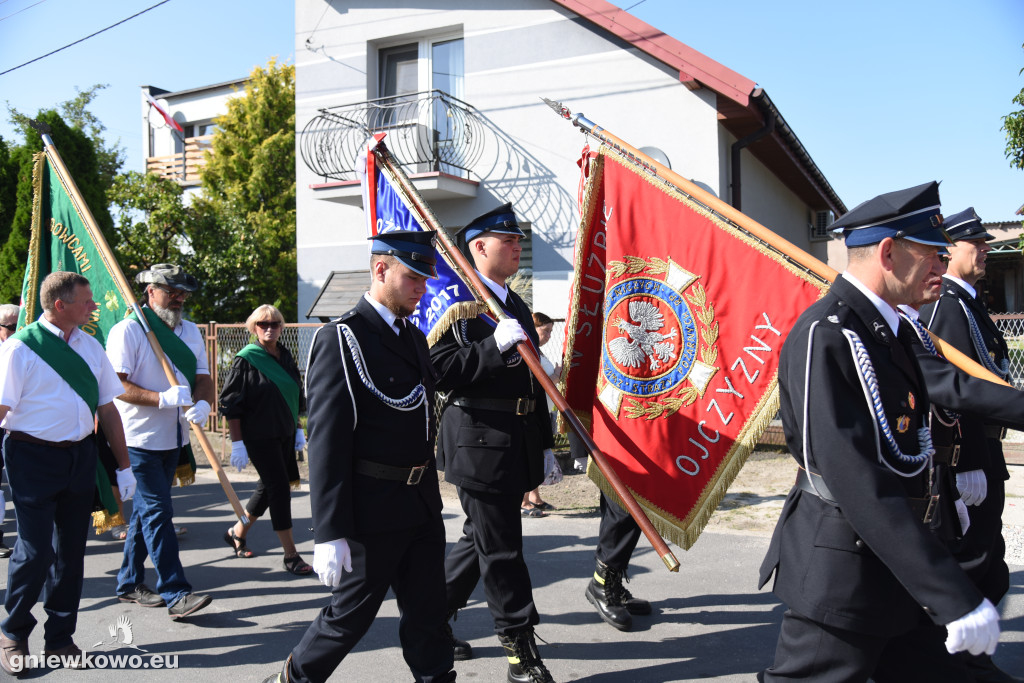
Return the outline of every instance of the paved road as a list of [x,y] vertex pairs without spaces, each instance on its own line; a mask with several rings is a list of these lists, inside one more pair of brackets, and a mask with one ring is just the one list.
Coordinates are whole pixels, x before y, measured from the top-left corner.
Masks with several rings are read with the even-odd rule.
[[[670,681],[748,681],[771,660],[783,608],[771,593],[755,591],[757,569],[767,545],[767,536],[706,532],[690,552],[675,551],[683,566],[680,574],[670,574],[644,539],[633,561],[631,591],[654,602],[656,615],[636,618],[635,630],[622,634],[601,622],[582,594],[592,563],[598,518],[557,516],[524,520],[527,552],[542,622],[538,628],[543,656],[557,681],[664,683]],[[315,579],[292,577],[281,569],[281,554],[268,522],[262,520],[249,537],[258,558],[234,559],[221,537],[231,521],[230,509],[209,469],[201,469],[195,486],[175,490],[176,520],[190,528],[182,543],[182,558],[195,591],[214,595],[213,605],[187,621],[172,622],[164,610],[118,604],[113,593],[122,544],[95,539],[89,545],[77,644],[95,654],[118,655],[177,656],[178,669],[133,671],[37,671],[30,678],[50,682],[115,680],[151,682],[196,680],[259,681],[276,670],[329,595]],[[331,680],[397,682],[411,679],[397,646],[397,612],[393,598],[387,600],[371,630]],[[504,681],[505,664],[480,589],[456,623],[456,633],[472,643],[477,658],[456,664],[460,681]],[[1003,639],[995,660],[1008,670],[1024,674],[1024,566],[1014,566],[1011,594],[1003,604]],[[308,493],[295,495],[296,539],[307,560],[312,559]],[[457,503],[444,509],[449,541],[456,538],[462,525]],[[231,473],[243,501],[255,486],[252,477]],[[124,621],[129,621],[133,643],[125,644]],[[30,647],[41,648],[41,628],[37,630]]]

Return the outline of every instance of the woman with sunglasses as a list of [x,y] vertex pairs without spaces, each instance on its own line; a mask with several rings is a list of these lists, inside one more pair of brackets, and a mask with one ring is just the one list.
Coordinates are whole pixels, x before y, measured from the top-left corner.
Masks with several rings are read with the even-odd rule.
[[298,414],[305,409],[301,378],[294,358],[285,346],[279,343],[284,319],[279,310],[272,305],[261,305],[247,318],[246,327],[256,338],[256,343],[247,345],[235,357],[220,394],[220,411],[228,421],[232,445],[231,464],[240,471],[251,461],[261,479],[246,506],[249,526],[237,521],[223,536],[237,557],[248,558],[256,555],[246,546],[246,537],[253,522],[269,509],[272,524],[284,551],[284,569],[295,575],[310,575],[314,569],[299,556],[293,539],[290,500],[290,487],[298,488],[299,480],[295,451],[305,448],[305,436],[298,422]]

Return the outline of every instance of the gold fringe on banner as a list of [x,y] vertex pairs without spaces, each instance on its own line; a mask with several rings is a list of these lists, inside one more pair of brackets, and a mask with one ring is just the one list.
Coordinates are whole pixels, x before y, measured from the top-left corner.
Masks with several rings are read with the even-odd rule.
[[195,472],[192,468],[190,463],[185,463],[177,467],[175,471],[173,484],[175,484],[180,487],[184,487],[193,484],[195,481]]
[[92,512],[93,526],[95,530],[95,534],[99,535],[117,526],[126,524],[122,514],[120,511],[112,515],[106,510],[101,510]]
[[[28,287],[26,291],[39,293],[39,271],[41,246],[43,241],[42,208],[42,192],[47,160],[45,152],[37,152],[33,158],[32,184],[33,198],[27,273]],[[22,302],[25,314],[24,321],[28,324],[35,321],[42,313],[36,309],[38,295],[27,297],[27,300]]]
[[485,303],[477,301],[462,301],[451,305],[433,327],[427,338],[428,346],[433,346],[444,334],[456,320],[473,318],[489,310]]

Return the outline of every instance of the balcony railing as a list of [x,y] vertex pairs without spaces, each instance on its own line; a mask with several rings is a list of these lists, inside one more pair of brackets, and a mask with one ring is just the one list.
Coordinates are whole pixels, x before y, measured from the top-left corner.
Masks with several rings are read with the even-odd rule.
[[166,156],[148,157],[146,161],[147,172],[155,174],[165,179],[173,180],[182,184],[193,185],[200,183],[199,170],[205,163],[204,152],[208,150],[212,151],[212,143],[213,135],[185,138],[184,143],[184,152]]
[[352,105],[325,108],[305,126],[300,137],[300,155],[307,167],[325,179],[348,181],[358,179],[356,160],[370,136],[381,132],[389,133],[385,143],[408,174],[438,172],[468,179],[483,152],[485,126],[480,116],[472,106],[440,90],[422,92],[371,100]]

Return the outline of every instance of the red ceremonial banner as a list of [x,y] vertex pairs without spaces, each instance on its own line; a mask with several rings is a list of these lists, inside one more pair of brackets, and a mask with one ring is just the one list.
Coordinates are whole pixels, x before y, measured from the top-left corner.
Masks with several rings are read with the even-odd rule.
[[[585,425],[662,536],[686,549],[692,546],[778,408],[777,370],[781,346],[800,313],[824,293],[821,285],[771,249],[661,180],[603,148],[583,169],[589,175],[582,207],[563,367],[566,399]],[[615,495],[596,467],[590,467],[589,474],[608,495]]]

